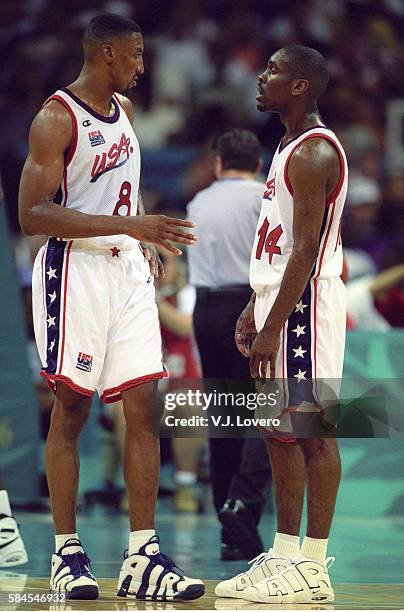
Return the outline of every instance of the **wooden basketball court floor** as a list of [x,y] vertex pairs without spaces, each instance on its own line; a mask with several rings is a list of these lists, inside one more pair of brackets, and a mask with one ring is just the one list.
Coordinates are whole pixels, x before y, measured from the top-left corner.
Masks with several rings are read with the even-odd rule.
[[[78,532],[92,561],[92,569],[100,583],[100,599],[94,602],[69,601],[61,603],[39,601],[48,594],[49,582],[50,555],[54,547],[52,521],[50,513],[15,513],[29,553],[29,564],[0,572],[0,610],[154,610],[233,610],[278,609],[272,605],[251,603],[242,600],[218,598],[214,596],[214,587],[217,581],[233,576],[248,567],[246,562],[222,562],[219,558],[220,533],[216,518],[211,511],[201,515],[180,515],[173,512],[169,500],[160,500],[157,515],[157,530],[161,538],[162,550],[171,556],[188,575],[203,578],[206,583],[206,595],[193,602],[178,603],[144,602],[116,597],[115,588],[124,549],[127,545],[128,535],[127,516],[113,510],[97,507],[81,512],[78,521]],[[337,514],[335,518],[328,553],[335,556],[336,560],[330,572],[336,595],[335,604],[315,605],[313,609],[404,609],[404,518],[342,516]],[[266,512],[261,522],[261,532],[266,545],[271,541],[275,527],[273,514]],[[298,606],[283,606],[282,609],[312,609],[310,605]]]
[[[3,583],[1,587],[0,602],[0,610],[70,610],[74,611],[137,610],[267,610],[280,609],[277,605],[251,603],[243,600],[226,598],[217,598],[214,593],[215,581],[209,579],[206,583],[206,593],[202,598],[189,602],[149,602],[118,598],[115,594],[116,579],[100,579],[100,599],[92,601],[41,602],[49,593],[49,579],[33,579],[28,579],[20,590],[9,581],[7,593],[7,585]],[[352,584],[334,585],[337,600],[332,604],[298,605],[283,605],[281,609],[307,610],[311,609],[322,610],[345,610],[378,609],[389,610],[400,609],[404,607],[404,584]],[[13,595],[14,602],[8,601],[9,593]]]

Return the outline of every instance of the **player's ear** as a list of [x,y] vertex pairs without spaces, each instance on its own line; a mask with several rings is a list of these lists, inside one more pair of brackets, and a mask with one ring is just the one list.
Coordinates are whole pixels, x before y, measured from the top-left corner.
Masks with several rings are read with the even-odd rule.
[[263,167],[264,160],[261,157],[258,161],[256,169],[256,174],[259,175]]
[[307,92],[309,87],[309,81],[306,79],[296,79],[292,81],[291,90],[291,92],[293,96],[299,96]]
[[104,43],[101,48],[102,48],[102,53],[104,58],[106,62],[110,64],[114,60],[115,56],[115,51],[112,45],[107,43]]

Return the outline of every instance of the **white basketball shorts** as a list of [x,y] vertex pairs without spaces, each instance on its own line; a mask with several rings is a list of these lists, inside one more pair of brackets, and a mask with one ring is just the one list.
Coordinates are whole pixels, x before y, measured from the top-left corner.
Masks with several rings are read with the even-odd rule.
[[161,336],[153,282],[148,263],[138,251],[138,247],[126,250],[83,247],[81,241],[62,241],[52,238],[37,254],[33,272],[33,318],[36,341],[43,368],[41,373],[54,391],[59,380],[77,392],[91,397],[96,389],[103,402],[111,403],[121,398],[121,392],[148,381],[168,376],[162,362]]
[[[298,411],[298,407],[315,405],[325,409],[338,399],[340,390],[344,356],[346,329],[346,287],[338,277],[327,279],[311,279],[308,284],[299,302],[283,327],[280,337],[280,346],[275,365],[275,374],[279,387],[279,400],[275,416],[285,415],[285,411]],[[279,292],[279,286],[257,295],[255,305],[255,321],[258,332],[262,328]],[[283,431],[291,431],[290,427],[283,427]],[[268,365],[267,379],[270,374]]]

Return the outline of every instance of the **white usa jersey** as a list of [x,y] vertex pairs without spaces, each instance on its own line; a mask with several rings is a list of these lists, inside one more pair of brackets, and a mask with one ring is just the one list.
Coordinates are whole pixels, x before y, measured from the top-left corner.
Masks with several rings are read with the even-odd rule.
[[[95,215],[107,215],[136,216],[137,207],[140,172],[140,151],[138,141],[128,118],[117,96],[111,97],[114,108],[114,114],[108,117],[99,114],[66,88],[55,92],[45,103],[55,100],[62,104],[69,113],[72,120],[72,141],[70,149],[66,154],[64,174],[58,195],[54,200],[61,205],[85,213]],[[77,246],[107,249],[118,245],[120,249],[130,249],[138,246],[138,241],[126,235],[116,235],[74,240]]]
[[282,148],[279,146],[273,158],[266,185],[250,263],[250,284],[258,295],[266,289],[280,286],[293,246],[293,189],[288,176],[288,165],[295,150],[302,142],[312,138],[322,138],[332,143],[340,157],[340,177],[336,188],[327,200],[320,236],[319,253],[310,278],[327,279],[341,276],[343,260],[341,238],[341,220],[347,191],[348,173],[346,156],[342,147],[335,134],[325,126],[316,126],[305,131]]

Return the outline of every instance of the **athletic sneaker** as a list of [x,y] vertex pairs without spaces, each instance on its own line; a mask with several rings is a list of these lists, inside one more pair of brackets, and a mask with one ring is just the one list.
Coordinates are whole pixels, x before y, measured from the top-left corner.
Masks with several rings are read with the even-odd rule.
[[121,568],[117,588],[117,596],[147,600],[169,601],[174,600],[192,600],[201,597],[205,591],[204,583],[200,580],[186,577],[170,558],[159,551],[159,536],[153,536],[148,543],[141,547],[138,553],[127,555],[127,551],[125,551],[123,564]]
[[16,520],[11,516],[0,514],[0,567],[4,568],[23,564],[28,561],[27,553],[22,539],[19,533],[18,526]]
[[279,573],[246,588],[242,593],[243,599],[254,602],[281,604],[315,604],[330,603],[334,601],[334,592],[331,586],[328,571],[334,561],[334,557],[329,557],[323,562],[311,560],[299,555],[291,561],[289,565],[279,571]]
[[259,582],[276,574],[290,563],[289,559],[281,557],[275,555],[274,551],[271,549],[266,553],[262,553],[250,561],[251,567],[245,572],[241,573],[230,579],[219,582],[215,589],[215,595],[218,597],[243,598],[243,593],[245,589]]
[[67,599],[93,600],[98,598],[99,594],[99,588],[96,580],[91,571],[90,560],[84,551],[80,541],[74,538],[70,538],[58,551],[52,555],[51,564],[50,592],[55,593],[64,592]]

